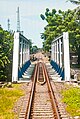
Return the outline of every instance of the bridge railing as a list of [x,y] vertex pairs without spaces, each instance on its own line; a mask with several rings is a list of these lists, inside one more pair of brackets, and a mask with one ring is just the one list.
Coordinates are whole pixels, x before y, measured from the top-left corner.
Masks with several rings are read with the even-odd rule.
[[62,79],[62,80],[69,81],[70,79],[70,63],[69,48],[69,36],[68,32],[64,32],[63,34],[52,41],[51,50],[51,64],[54,68],[58,74],[59,74]]
[[12,82],[16,81],[14,82],[18,81],[19,77],[20,79],[24,71],[30,64],[30,54],[29,50],[30,52],[29,47],[29,40],[22,35],[18,32],[17,32],[15,33],[14,34],[14,40],[13,55],[13,59],[12,74]]

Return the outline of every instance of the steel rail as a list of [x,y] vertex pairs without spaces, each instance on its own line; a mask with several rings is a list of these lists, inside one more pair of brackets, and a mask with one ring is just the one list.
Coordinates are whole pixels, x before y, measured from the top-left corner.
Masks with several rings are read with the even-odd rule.
[[49,78],[45,64],[44,66],[45,74],[47,82],[48,88],[50,93],[49,93],[52,100],[52,105],[55,111],[54,116],[55,114],[55,119],[61,119],[58,108],[57,107],[56,100],[54,99],[56,99],[53,91],[52,88]]
[[[53,92],[49,78],[46,67],[44,63],[42,63],[42,68],[44,73],[43,74],[45,77],[45,79],[47,83],[49,93],[51,100],[53,110],[54,109],[53,113],[54,117],[54,119],[61,119],[58,108],[57,109],[57,104],[55,98],[54,92]],[[32,86],[29,100],[28,107],[27,111],[26,112],[25,119],[30,119],[31,109],[33,101],[35,90],[37,78],[39,77],[39,63],[36,64],[38,65],[36,65],[34,73]],[[38,70],[38,74],[37,72]]]
[[30,114],[31,110],[32,102],[34,94],[35,87],[36,81],[36,74],[38,65],[36,65],[34,73],[32,86],[31,91],[30,98],[29,99],[28,108],[26,112],[25,119],[29,119],[30,118]]

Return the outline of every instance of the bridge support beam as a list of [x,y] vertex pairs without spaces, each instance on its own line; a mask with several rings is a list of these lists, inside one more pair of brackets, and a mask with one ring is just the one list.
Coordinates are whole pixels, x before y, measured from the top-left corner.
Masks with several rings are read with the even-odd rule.
[[63,39],[64,53],[64,66],[65,76],[64,74],[65,78],[65,81],[70,81],[70,62],[69,49],[69,37],[68,32],[64,33],[63,34]]
[[13,54],[13,63],[12,76],[12,82],[14,82],[18,81],[18,67],[19,61],[18,63],[19,59],[19,33],[15,33],[14,36],[14,41]]

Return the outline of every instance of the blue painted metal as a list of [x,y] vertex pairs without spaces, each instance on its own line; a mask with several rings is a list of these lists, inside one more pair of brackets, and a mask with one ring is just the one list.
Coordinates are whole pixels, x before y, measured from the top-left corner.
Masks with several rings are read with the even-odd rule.
[[23,68],[18,69],[18,78],[22,78],[22,76],[25,71],[30,65],[31,64],[30,60],[26,62],[22,67]]
[[64,79],[64,69],[63,69],[60,75],[62,78],[63,81]]
[[64,70],[65,69],[61,68],[60,67],[57,63],[52,60],[51,59],[50,64],[52,65],[52,69],[53,67],[54,69],[60,76],[60,78],[61,76],[63,81],[64,79]]

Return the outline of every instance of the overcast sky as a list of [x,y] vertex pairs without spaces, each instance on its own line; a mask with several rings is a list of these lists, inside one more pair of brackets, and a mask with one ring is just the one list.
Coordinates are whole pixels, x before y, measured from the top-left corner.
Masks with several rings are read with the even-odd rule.
[[40,17],[41,12],[43,15],[45,12],[46,8],[49,8],[51,10],[55,8],[56,10],[60,10],[59,9],[66,11],[64,10],[70,9],[74,9],[76,6],[69,2],[66,2],[66,0],[0,0],[0,23],[1,25],[5,30],[8,29],[7,21],[9,17],[10,21],[10,26],[11,30],[16,31],[17,27],[17,15],[16,10],[17,12],[17,8],[19,5],[20,13],[20,28],[23,32],[24,30],[24,37],[25,35],[28,39],[32,39],[32,42],[39,47],[42,47],[42,39],[40,37],[40,33],[44,32],[44,26],[46,25],[46,21],[43,21]]

